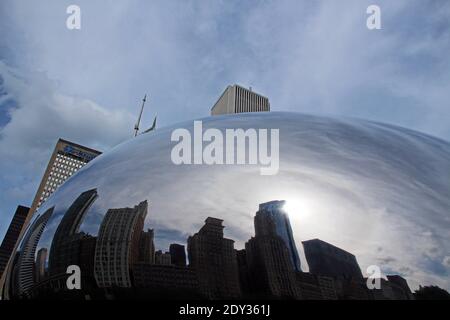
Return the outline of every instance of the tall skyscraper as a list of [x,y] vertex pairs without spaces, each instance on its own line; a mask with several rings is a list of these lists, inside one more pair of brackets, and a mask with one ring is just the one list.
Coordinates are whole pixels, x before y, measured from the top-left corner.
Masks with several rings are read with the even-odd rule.
[[30,208],[19,205],[16,210],[8,229],[3,239],[2,243],[0,247],[0,279],[5,270],[12,255],[16,246],[19,236],[24,224]]
[[251,291],[273,297],[279,297],[297,299],[301,296],[295,276],[296,267],[300,268],[298,256],[289,221],[287,215],[283,210],[284,201],[274,201],[266,203],[260,204],[259,209],[254,219],[255,225],[255,237],[251,238],[245,245],[245,251],[248,272],[252,285]]
[[54,206],[36,218],[32,225],[28,230],[21,244],[20,253],[17,264],[17,282],[15,286],[19,295],[27,295],[29,289],[31,289],[35,282],[35,255],[37,246],[43,231],[48,221],[53,214]]
[[268,98],[254,92],[250,89],[246,89],[236,84],[227,87],[218,100],[214,105],[211,110],[211,115],[232,114],[236,113],[251,112],[265,112],[270,111],[270,104]]
[[[60,138],[57,142],[35,196],[19,235],[18,240],[19,243],[22,238],[24,233],[35,212],[60,185],[83,166],[96,157],[101,154],[101,152]],[[3,285],[5,280],[5,276],[0,274],[0,294],[1,296]],[[17,249],[18,243],[12,251],[15,252]],[[11,258],[5,268],[6,269],[11,262]]]
[[180,266],[186,266],[186,259],[185,246],[180,244],[174,244],[176,243],[169,245],[169,250],[171,258],[171,262],[173,265]]
[[274,233],[283,240],[289,252],[289,256],[294,269],[299,272],[301,272],[300,261],[293,234],[288,214],[283,209],[285,201],[272,201],[270,202],[259,204],[259,210],[256,214],[255,219],[255,235],[273,235]]
[[199,231],[199,232],[188,238],[188,254],[190,267],[196,270],[202,294],[211,299],[226,299],[239,298],[241,294],[236,253],[233,240],[224,238],[222,220],[215,218],[209,217],[205,220],[205,224]]
[[147,232],[142,232],[140,239],[139,248],[139,261],[145,263],[154,264],[155,262],[155,256],[154,235],[154,230],[149,228]]
[[61,139],[59,139],[51,156],[48,164],[31,206],[30,214],[33,214],[47,199],[61,184],[81,168],[97,156],[101,154],[101,152],[72,142]]
[[363,276],[355,256],[352,254],[342,249],[319,239],[312,239],[314,240],[302,241],[310,273],[314,274],[349,279],[362,280]]
[[143,201],[133,208],[129,208],[109,209],[106,214],[103,220],[99,231],[95,253],[94,273],[95,279],[99,287],[131,287],[130,272],[130,267],[135,263],[139,261],[139,245],[145,218],[147,214],[148,206],[147,201]]
[[80,227],[88,210],[97,198],[98,196],[96,188],[84,192],[80,195],[77,198],[67,210],[59,224],[54,236],[50,250],[49,265],[49,274],[53,275],[65,273],[69,265],[79,265],[81,239],[86,236],[84,233],[80,233]]

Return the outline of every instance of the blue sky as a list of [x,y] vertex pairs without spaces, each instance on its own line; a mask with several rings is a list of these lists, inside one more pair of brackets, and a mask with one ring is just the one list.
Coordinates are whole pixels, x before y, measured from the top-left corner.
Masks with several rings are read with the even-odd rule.
[[[54,144],[59,137],[104,150],[130,138],[143,93],[151,95],[143,119],[144,126],[151,125],[152,117],[157,113],[159,127],[207,115],[210,108],[226,86],[232,82],[252,87],[270,98],[272,110],[356,117],[399,125],[450,140],[450,1],[279,1],[41,1],[37,4],[18,0],[5,0],[0,3],[0,235],[2,238],[17,204],[30,205]],[[366,7],[377,3],[382,9],[382,29],[371,31],[366,28]],[[66,25],[66,7],[71,4],[79,5],[82,13],[81,30],[67,30]]]

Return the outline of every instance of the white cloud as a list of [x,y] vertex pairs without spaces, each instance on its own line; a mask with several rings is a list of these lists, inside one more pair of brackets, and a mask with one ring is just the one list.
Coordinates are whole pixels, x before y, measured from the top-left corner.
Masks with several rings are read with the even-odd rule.
[[50,155],[58,138],[63,138],[101,150],[106,150],[131,136],[134,118],[127,112],[114,110],[101,106],[90,100],[79,97],[70,96],[60,93],[54,83],[41,73],[25,73],[10,67],[0,61],[0,76],[3,80],[2,88],[5,93],[1,101],[0,108],[7,108],[6,101],[13,101],[15,105],[7,110],[11,120],[0,130],[0,184],[2,188],[1,202],[4,210],[9,212],[0,215],[2,229],[0,233],[5,230],[8,215],[12,213],[16,205],[21,204],[29,205],[33,196]]
[[450,256],[445,256],[443,260],[443,264],[445,267],[450,268]]

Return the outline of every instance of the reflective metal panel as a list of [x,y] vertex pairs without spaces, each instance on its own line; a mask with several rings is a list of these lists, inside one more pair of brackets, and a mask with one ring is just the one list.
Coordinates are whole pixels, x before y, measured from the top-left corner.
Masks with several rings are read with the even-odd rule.
[[[364,121],[321,117],[292,113],[271,112],[210,117],[202,119],[203,131],[213,127],[222,132],[231,129],[279,129],[279,171],[272,175],[261,175],[262,164],[174,164],[170,155],[178,141],[171,141],[172,132],[178,128],[187,128],[192,134],[192,158],[194,158],[194,122],[190,121],[139,136],[118,146],[90,162],[59,188],[40,209],[23,240],[8,276],[7,293],[10,298],[82,298],[99,299],[133,297],[203,298],[220,299],[253,297],[299,299],[311,297],[334,298],[351,297],[353,284],[364,286],[367,266],[378,265],[384,273],[402,275],[413,290],[419,284],[437,284],[448,289],[450,183],[450,143],[420,133],[393,126]],[[70,276],[66,269],[72,265],[79,266],[81,273],[81,289],[70,290]],[[323,292],[324,280],[332,284],[330,297]],[[302,242],[311,239],[323,240],[310,242],[305,256]],[[374,297],[374,293],[363,287],[365,298]],[[210,142],[203,141],[203,152]]]

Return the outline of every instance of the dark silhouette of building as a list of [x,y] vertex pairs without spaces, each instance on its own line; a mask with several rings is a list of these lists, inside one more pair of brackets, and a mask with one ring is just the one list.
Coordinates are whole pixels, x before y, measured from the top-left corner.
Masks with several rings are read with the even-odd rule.
[[96,188],[84,192],[75,200],[65,213],[57,228],[50,248],[49,265],[49,276],[66,273],[67,267],[71,265],[80,265],[80,244],[82,239],[87,236],[85,233],[80,233],[80,227],[89,209],[98,196]]
[[293,256],[292,250],[296,248],[291,246],[290,238],[293,242],[291,230],[289,235],[290,226],[286,225],[288,222],[279,210],[282,203],[278,202],[272,202],[270,203],[262,204],[254,219],[255,223],[255,237],[251,238],[245,245],[247,267],[250,280],[250,289],[253,293],[262,295],[263,297],[276,298],[298,299],[301,296],[296,283],[295,272],[295,264],[292,262]]
[[19,205],[16,210],[11,222],[0,246],[0,278],[2,278],[2,275],[8,265],[17,243],[19,238],[20,233],[22,229],[30,209],[29,207],[21,206]]
[[143,201],[138,205],[133,208],[129,208],[109,209],[106,214],[100,226],[97,242],[94,261],[94,274],[97,284],[100,288],[117,287],[131,287],[130,270],[131,266],[139,261],[139,248],[140,240],[148,207],[147,201]]
[[171,256],[169,252],[164,252],[161,250],[159,250],[155,252],[155,264],[162,265],[171,265]]
[[302,292],[302,299],[307,300],[323,300],[322,292],[321,291],[316,276],[312,274],[308,273],[300,272],[296,272],[295,277],[296,275],[296,281],[298,289]]
[[354,255],[346,251],[319,239],[312,239],[314,240],[303,241],[303,245],[310,272],[314,274],[340,278],[349,279],[354,279],[363,282],[363,276],[356,259]]
[[184,267],[182,266],[186,266],[186,259],[185,246],[183,245],[174,243],[169,246],[169,250],[171,258],[171,263],[174,265]]
[[294,269],[301,272],[300,261],[293,234],[288,214],[284,210],[285,201],[270,201],[270,202],[259,204],[259,210],[255,218],[255,228],[260,235],[275,234],[279,236],[284,242],[289,252],[289,256]]
[[302,299],[309,300],[337,300],[337,295],[333,278],[329,277],[322,276],[318,276],[310,273],[300,272],[296,272],[296,277],[297,285],[302,295]]
[[450,300],[450,293],[444,289],[441,288],[437,286],[420,286],[419,289],[414,292],[414,296],[415,300]]
[[15,287],[15,292],[20,296],[26,296],[35,283],[35,254],[39,240],[46,225],[53,213],[54,206],[46,211],[41,215],[38,216],[29,229],[24,238],[21,245],[20,252],[17,263],[17,270]]
[[414,298],[410,289],[405,279],[398,275],[388,275],[387,278],[388,279],[380,278],[381,289],[376,289],[370,290],[370,294],[372,299],[379,300],[413,300]]
[[334,300],[338,299],[338,294],[336,288],[335,281],[332,277],[322,276],[318,275],[320,276],[315,276],[317,277],[317,281],[322,294],[323,299],[328,300]]
[[171,299],[178,298],[191,299],[200,295],[199,284],[195,270],[192,269],[185,266],[184,267],[173,265],[160,265],[144,263],[138,263],[133,265],[132,271],[133,277],[133,281],[135,288],[136,288],[144,293],[146,297],[166,298]]
[[241,288],[242,293],[244,297],[250,297],[252,294],[251,278],[250,277],[249,268],[247,262],[247,254],[245,249],[241,249],[243,250],[236,250],[236,253],[239,273],[239,277]]
[[139,261],[141,262],[153,264],[155,263],[155,256],[154,235],[154,230],[149,228],[147,232],[142,232],[140,239],[139,246]]
[[94,275],[95,252],[97,240],[97,237],[86,235],[79,240],[79,256],[78,258],[79,264],[78,264],[82,272],[81,273],[82,289],[83,287],[85,291],[96,287]]
[[239,298],[241,295],[236,254],[233,240],[224,238],[222,220],[215,218],[209,217],[205,220],[205,224],[199,231],[199,232],[188,238],[188,254],[190,266],[196,270],[202,294],[211,299],[230,299]]
[[414,298],[412,294],[411,290],[407,282],[404,278],[399,275],[387,275],[387,278],[393,290],[395,299],[400,300],[413,300]]

